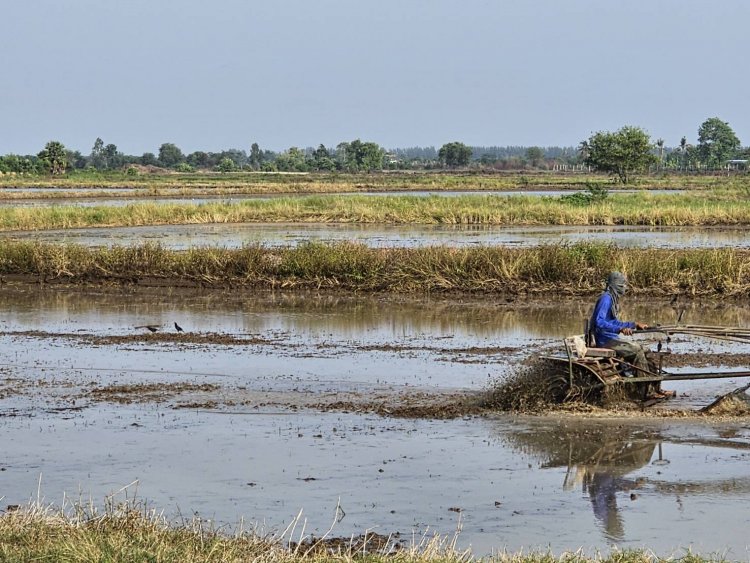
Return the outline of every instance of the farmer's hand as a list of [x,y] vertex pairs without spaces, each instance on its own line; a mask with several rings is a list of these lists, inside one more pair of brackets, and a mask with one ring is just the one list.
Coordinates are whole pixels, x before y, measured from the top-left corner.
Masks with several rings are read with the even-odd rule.
[[637,330],[641,330],[648,329],[649,327],[647,324],[636,322],[636,328]]
[[620,332],[624,335],[629,336],[633,334],[633,329],[628,327],[623,327]]

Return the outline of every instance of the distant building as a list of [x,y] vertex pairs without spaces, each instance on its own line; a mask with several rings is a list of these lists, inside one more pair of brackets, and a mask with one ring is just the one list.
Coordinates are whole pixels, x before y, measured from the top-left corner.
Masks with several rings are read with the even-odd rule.
[[727,169],[736,170],[742,170],[747,169],[748,159],[732,159],[727,161]]

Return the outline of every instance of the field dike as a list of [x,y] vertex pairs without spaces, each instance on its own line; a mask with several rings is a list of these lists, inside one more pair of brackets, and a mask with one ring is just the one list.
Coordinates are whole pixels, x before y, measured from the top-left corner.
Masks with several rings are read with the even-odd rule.
[[485,247],[469,248],[434,247],[377,249],[354,243],[310,243],[292,248],[267,248],[257,244],[237,249],[215,248],[195,248],[185,251],[169,250],[155,244],[127,247],[96,248],[28,242],[6,242],[0,249],[0,278],[5,282],[92,284],[134,284],[142,286],[189,286],[225,288],[316,289],[374,292],[458,292],[519,295],[536,294],[588,295],[601,290],[608,271],[619,270],[627,274],[634,293],[661,295],[679,294],[688,296],[743,297],[750,293],[750,251],[739,249],[622,249],[613,245],[592,243],[546,245],[530,248]]

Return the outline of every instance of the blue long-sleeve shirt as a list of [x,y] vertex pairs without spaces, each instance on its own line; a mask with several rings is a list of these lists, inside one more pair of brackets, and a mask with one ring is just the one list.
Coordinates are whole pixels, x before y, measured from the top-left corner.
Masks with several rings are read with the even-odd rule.
[[619,321],[612,313],[612,297],[606,290],[599,298],[596,304],[591,318],[590,329],[594,335],[595,341],[597,346],[603,346],[609,341],[618,337],[621,329],[626,328],[634,329],[636,327],[635,322]]

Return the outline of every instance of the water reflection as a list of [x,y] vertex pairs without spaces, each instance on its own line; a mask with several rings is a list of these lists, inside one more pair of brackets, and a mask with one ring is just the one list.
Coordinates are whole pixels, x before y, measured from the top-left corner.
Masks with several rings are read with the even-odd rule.
[[[47,288],[6,286],[0,294],[0,323],[28,329],[53,330],[83,328],[91,332],[129,331],[133,325],[160,324],[170,327],[174,321],[192,332],[260,332],[272,330],[288,331],[304,337],[369,341],[391,341],[409,337],[447,337],[444,341],[432,344],[448,347],[464,345],[468,342],[477,345],[527,345],[535,338],[558,339],[583,330],[583,323],[590,313],[591,300],[571,298],[556,300],[499,299],[495,297],[387,296],[344,295],[295,292],[227,291],[205,292],[170,289],[108,290]],[[685,305],[683,322],[735,326],[750,326],[750,312],[738,303],[691,303]],[[638,318],[650,323],[674,323],[678,312],[665,300],[642,300],[625,304],[623,316]]]
[[[566,477],[563,486],[564,490],[573,490],[578,484],[590,498],[594,514],[603,530],[606,537],[612,540],[622,540],[625,536],[624,524],[617,505],[617,494],[639,488],[642,482],[637,479],[627,478],[628,474],[642,468],[650,462],[656,445],[656,441],[646,440],[634,443],[620,432],[612,432],[608,429],[597,436],[588,436],[587,447],[583,448],[577,443],[581,451],[569,452]],[[572,451],[574,442],[571,440],[569,446]]]
[[[515,431],[505,432],[499,436],[500,441],[525,454],[539,460],[541,469],[565,468],[565,473],[560,486],[563,491],[571,492],[580,491],[588,498],[595,521],[607,541],[619,544],[632,535],[627,532],[625,513],[632,512],[632,503],[647,495],[675,497],[680,511],[684,500],[694,495],[717,496],[747,495],[750,490],[750,479],[742,474],[732,475],[734,468],[727,466],[708,473],[699,473],[696,466],[686,462],[680,449],[699,450],[706,459],[738,458],[736,451],[749,451],[750,444],[745,432],[733,431],[731,440],[706,436],[690,437],[670,435],[666,428],[637,424],[622,424],[608,420],[569,420],[551,424],[547,420]],[[674,453],[677,458],[677,471],[668,474],[663,471],[672,462],[668,457]]]
[[613,226],[574,226],[508,227],[492,225],[404,225],[364,224],[264,224],[245,223],[72,229],[28,232],[5,232],[2,237],[9,240],[22,240],[31,239],[47,242],[80,244],[86,246],[139,245],[147,241],[157,242],[166,248],[185,250],[192,247],[215,246],[229,248],[239,248],[245,245],[261,244],[270,247],[289,247],[311,241],[332,242],[351,241],[374,247],[414,247],[436,245],[464,247],[487,245],[501,245],[527,247],[543,244],[591,241],[616,244],[625,247],[685,248],[750,247],[750,240],[741,228],[680,227],[670,228]]

